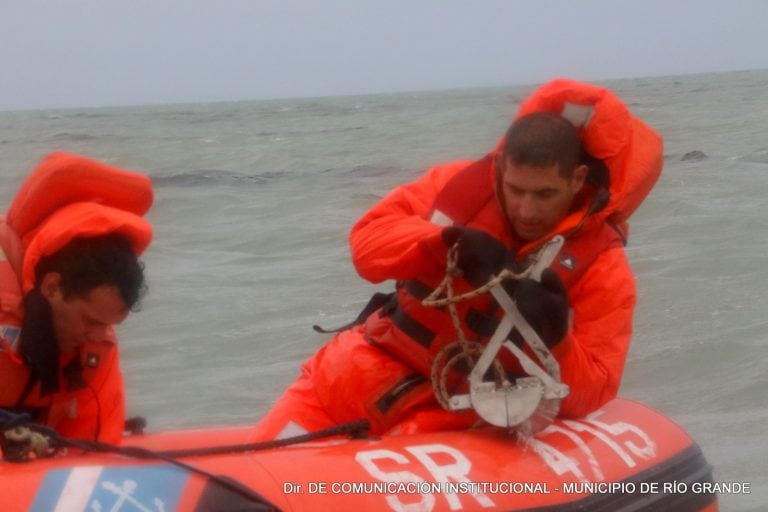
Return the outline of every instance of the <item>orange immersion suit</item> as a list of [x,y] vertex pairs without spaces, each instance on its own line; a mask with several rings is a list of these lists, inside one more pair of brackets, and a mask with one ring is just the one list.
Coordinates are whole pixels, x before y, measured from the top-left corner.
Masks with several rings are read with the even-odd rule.
[[[407,433],[466,428],[479,421],[473,411],[457,413],[443,410],[434,398],[429,375],[437,351],[458,337],[446,311],[422,306],[420,301],[439,283],[445,273],[446,248],[440,235],[444,226],[451,223],[479,229],[495,237],[523,261],[557,233],[567,240],[552,266],[566,284],[572,323],[564,339],[552,349],[561,369],[561,380],[569,386],[570,394],[561,402],[560,415],[578,418],[598,408],[617,395],[631,336],[632,318],[636,298],[634,280],[623,248],[628,232],[627,219],[648,193],[662,169],[662,138],[630,113],[617,97],[605,89],[569,80],[555,80],[538,89],[520,108],[519,116],[542,110],[559,114],[576,124],[586,151],[604,164],[607,180],[585,187],[574,202],[571,213],[548,235],[530,243],[519,239],[507,228],[505,216],[496,194],[494,157],[503,145],[481,160],[437,165],[415,182],[396,188],[354,224],[350,237],[353,263],[361,276],[375,283],[390,279],[398,280],[395,297],[360,324],[338,334],[303,365],[301,376],[290,386],[272,410],[256,426],[255,439],[270,439],[363,418],[371,420],[373,434]],[[489,297],[483,296],[459,305],[459,314],[466,337],[486,342],[501,312]],[[457,294],[471,288],[458,280]]]
[[[30,378],[30,370],[20,352],[19,342],[24,315],[23,296],[34,287],[36,265],[41,258],[54,253],[75,238],[120,233],[130,240],[136,254],[141,254],[151,241],[152,229],[143,216],[152,204],[152,186],[149,177],[67,153],[54,153],[45,158],[29,176],[16,196],[6,216],[0,219],[0,408],[30,413],[34,421],[50,426],[66,437],[117,443],[122,435],[125,418],[125,398],[114,329],[110,328],[105,339],[98,342],[85,342],[77,352],[60,354],[58,391],[42,396],[40,382]],[[79,358],[80,373],[76,383],[67,372]]]

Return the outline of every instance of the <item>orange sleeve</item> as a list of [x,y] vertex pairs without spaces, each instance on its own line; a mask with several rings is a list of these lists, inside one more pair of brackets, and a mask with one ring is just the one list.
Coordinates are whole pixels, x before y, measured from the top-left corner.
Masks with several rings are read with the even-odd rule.
[[437,194],[454,174],[470,162],[455,162],[434,167],[416,181],[396,188],[370,209],[351,229],[350,240],[353,264],[360,275],[367,280],[376,283],[389,279],[411,279],[425,272],[431,272],[444,267],[446,249],[441,238],[442,227],[431,223],[428,218]]
[[570,386],[570,393],[561,404],[561,416],[580,417],[597,409],[617,395],[631,339],[633,314],[636,298],[634,278],[623,250],[619,247],[606,250],[599,256],[569,293],[569,300],[573,313],[573,325],[562,345],[555,348],[554,352],[560,364],[562,381]]

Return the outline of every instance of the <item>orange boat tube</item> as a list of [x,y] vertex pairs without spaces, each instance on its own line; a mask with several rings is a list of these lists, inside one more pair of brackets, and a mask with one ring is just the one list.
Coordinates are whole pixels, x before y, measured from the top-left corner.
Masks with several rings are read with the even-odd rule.
[[[717,484],[712,482],[711,469],[697,445],[678,425],[645,405],[617,398],[599,410],[579,420],[558,420],[524,444],[498,428],[364,439],[331,439],[266,450],[178,458],[186,464],[226,479],[261,496],[260,500],[223,488],[220,483],[167,462],[99,454],[61,456],[19,464],[0,462],[0,492],[5,510],[32,511],[173,511],[235,510],[434,511],[484,510],[493,511],[713,511],[717,510]],[[250,427],[160,433],[127,438],[124,446],[137,446],[153,450],[175,450],[250,442]]]

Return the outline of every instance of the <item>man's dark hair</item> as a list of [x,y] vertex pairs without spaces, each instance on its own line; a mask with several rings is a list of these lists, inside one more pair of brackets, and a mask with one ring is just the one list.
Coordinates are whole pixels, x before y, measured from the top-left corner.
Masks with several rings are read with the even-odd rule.
[[61,288],[65,299],[72,297],[82,298],[95,288],[104,285],[116,286],[127,309],[134,309],[146,290],[142,263],[138,260],[128,239],[123,235],[113,233],[105,235],[92,237],[77,237],[55,253],[41,258],[36,268],[36,288],[40,287],[43,277],[50,272],[58,272],[61,276]]
[[521,117],[514,122],[507,131],[503,153],[512,162],[519,165],[526,165],[536,167],[549,167],[558,164],[561,177],[568,179],[572,178],[575,168],[581,163],[583,150],[580,138],[576,129],[571,122],[559,115],[547,112],[537,112]]

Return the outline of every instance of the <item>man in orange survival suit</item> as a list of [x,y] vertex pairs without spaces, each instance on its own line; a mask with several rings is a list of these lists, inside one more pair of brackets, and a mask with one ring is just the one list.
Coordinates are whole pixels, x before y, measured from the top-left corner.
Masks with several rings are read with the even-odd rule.
[[[635,296],[634,280],[623,249],[627,231],[626,219],[648,193],[661,171],[662,149],[661,137],[631,114],[617,97],[605,89],[569,80],[557,80],[544,85],[522,104],[518,117],[494,152],[479,160],[437,165],[415,182],[396,188],[361,218],[353,228],[350,237],[353,261],[358,272],[369,281],[398,280],[395,296],[359,324],[338,334],[303,365],[302,374],[255,429],[256,439],[280,437],[363,418],[370,419],[373,433],[410,433],[471,427],[478,419],[474,412],[453,413],[439,408],[429,381],[433,361],[440,350],[458,337],[446,309],[422,307],[421,302],[445,275],[446,250],[458,240],[458,264],[465,278],[456,283],[458,294],[478,286],[513,260],[522,263],[555,235],[564,235],[566,243],[539,283],[528,279],[507,286],[524,317],[547,344],[560,365],[562,381],[570,387],[570,394],[561,402],[560,415],[578,417],[598,408],[617,395],[630,340]],[[457,305],[462,328],[467,338],[485,343],[499,320],[499,307],[487,294]]]
[[144,288],[143,265],[136,259],[150,243],[153,230],[143,216],[152,203],[152,186],[148,177],[119,169],[75,155],[55,152],[43,160],[27,179],[16,196],[5,218],[0,219],[0,408],[18,412],[29,412],[34,421],[54,427],[62,436],[115,443],[119,441],[124,429],[125,403],[114,326],[122,322],[136,304]]

